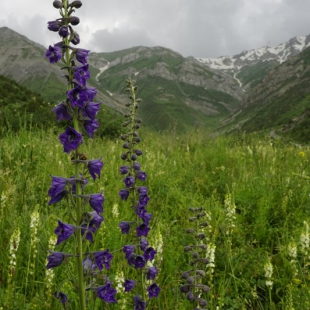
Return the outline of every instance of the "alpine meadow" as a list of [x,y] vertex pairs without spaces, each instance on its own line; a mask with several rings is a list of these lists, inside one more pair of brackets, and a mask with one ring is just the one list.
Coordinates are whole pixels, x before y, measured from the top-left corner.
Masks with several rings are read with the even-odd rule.
[[47,49],[6,27],[0,28],[0,261],[0,310],[117,310],[305,310],[310,308],[310,152],[309,145],[310,87],[310,36],[294,38],[274,48],[263,48],[217,59],[187,57],[164,47],[137,47],[109,53],[95,53],[79,47],[80,37],[75,28],[81,21],[76,15],[88,5],[80,1],[54,0],[51,4],[50,16],[59,16],[53,21],[46,12],[47,31],[51,31],[60,42],[49,45]]

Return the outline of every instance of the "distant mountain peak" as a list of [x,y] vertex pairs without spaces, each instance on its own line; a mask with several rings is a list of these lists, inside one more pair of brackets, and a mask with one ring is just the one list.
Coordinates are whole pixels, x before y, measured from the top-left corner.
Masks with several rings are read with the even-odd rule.
[[305,49],[310,46],[310,35],[306,36],[300,36],[292,38],[288,41],[284,43],[282,43],[275,47],[264,46],[258,49],[246,50],[243,51],[239,54],[231,56],[223,56],[216,58],[196,58],[201,62],[213,69],[221,70],[228,71],[226,70],[238,71],[245,66],[255,64],[259,62],[270,61],[277,61],[278,63],[282,63],[301,52]]

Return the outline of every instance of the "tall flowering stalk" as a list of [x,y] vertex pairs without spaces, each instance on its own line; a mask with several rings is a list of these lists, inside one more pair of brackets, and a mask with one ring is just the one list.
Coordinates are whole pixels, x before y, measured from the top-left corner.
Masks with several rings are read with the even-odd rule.
[[[92,291],[95,295],[108,303],[116,302],[114,296],[116,292],[106,277],[101,277],[101,284],[93,279],[104,269],[109,269],[112,256],[107,249],[95,252],[85,252],[85,243],[94,241],[94,236],[101,225],[104,199],[103,193],[85,194],[85,188],[88,183],[88,176],[95,180],[100,177],[101,170],[104,164],[100,159],[88,160],[86,155],[80,151],[85,135],[93,138],[94,132],[98,127],[96,116],[100,107],[100,103],[93,102],[97,92],[94,88],[88,87],[86,83],[90,76],[87,62],[89,50],[73,47],[80,42],[79,34],[74,30],[73,26],[78,25],[80,21],[78,17],[71,15],[83,5],[81,1],[54,0],[53,6],[58,9],[61,17],[54,21],[48,22],[48,29],[59,34],[61,41],[49,47],[45,54],[51,63],[62,62],[66,71],[65,77],[68,83],[66,99],[58,104],[53,110],[58,121],[65,120],[68,124],[66,130],[59,135],[59,140],[63,147],[64,152],[70,155],[73,166],[73,175],[69,177],[52,176],[52,182],[48,194],[50,198],[48,204],[53,205],[67,199],[69,208],[66,212],[67,218],[74,223],[68,223],[62,220],[58,220],[58,225],[54,231],[57,236],[56,246],[75,238],[75,253],[68,253],[49,251],[47,269],[54,268],[74,258],[75,260],[77,278],[75,284],[78,289],[80,309],[85,310],[87,306],[86,297],[87,291]],[[65,294],[57,290],[54,295],[62,304],[66,303],[68,298]]]
[[190,263],[190,270],[184,271],[182,274],[182,278],[185,283],[180,287],[180,291],[186,295],[186,299],[193,303],[193,309],[206,309],[201,307],[205,307],[207,303],[206,299],[202,298],[202,294],[210,292],[210,287],[203,283],[203,280],[206,276],[205,266],[209,264],[209,261],[206,257],[206,251],[208,247],[205,243],[206,239],[205,233],[203,232],[204,228],[208,226],[208,222],[204,221],[204,218],[207,214],[202,207],[196,208],[190,207],[189,211],[195,214],[188,219],[192,223],[193,227],[187,229],[186,233],[193,235],[193,244],[184,247],[184,252],[190,253],[191,257]]
[[126,91],[128,92],[130,101],[126,105],[130,111],[125,115],[126,121],[122,124],[127,130],[121,137],[125,151],[120,157],[126,164],[120,167],[120,172],[123,177],[124,188],[120,190],[119,194],[121,199],[129,202],[133,213],[132,218],[122,222],[119,224],[122,234],[127,234],[130,236],[131,244],[124,245],[123,250],[126,259],[130,267],[137,271],[137,277],[134,279],[126,279],[124,283],[124,288],[125,292],[134,292],[133,303],[133,309],[138,310],[145,310],[149,304],[149,300],[158,296],[160,289],[155,282],[156,275],[158,274],[158,270],[152,263],[157,252],[153,247],[149,245],[147,239],[150,229],[149,224],[152,218],[152,214],[147,212],[147,206],[150,199],[148,195],[147,187],[143,185],[148,175],[141,169],[141,165],[137,160],[142,155],[142,151],[137,147],[141,140],[138,133],[140,126],[141,120],[135,116],[141,100],[136,98],[137,88],[134,81],[128,78]]

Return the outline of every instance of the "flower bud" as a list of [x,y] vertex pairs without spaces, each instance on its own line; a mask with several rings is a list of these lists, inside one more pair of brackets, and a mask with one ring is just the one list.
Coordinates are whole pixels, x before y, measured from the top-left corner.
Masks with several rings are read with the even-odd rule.
[[201,277],[205,277],[206,274],[204,270],[196,270],[196,274]]
[[191,287],[190,285],[186,284],[187,285],[183,285],[180,287],[180,291],[183,293],[185,293],[189,292],[189,291]]
[[62,2],[58,0],[55,0],[53,3],[54,8],[59,9],[61,9],[63,6]]
[[136,129],[139,129],[141,127],[139,126],[141,125],[138,124],[134,125],[135,130]]
[[195,217],[190,217],[189,220],[191,222],[193,222],[197,220],[197,218]]
[[195,280],[195,277],[188,277],[187,280],[188,284],[194,284]]
[[209,286],[202,284],[196,284],[195,287],[199,289],[205,293],[208,293],[210,290]]
[[202,222],[204,223],[200,223],[199,226],[200,227],[207,227],[209,225],[208,222]]
[[131,158],[134,162],[137,158],[137,155],[136,154],[132,154],[131,157]]
[[70,7],[79,8],[82,6],[82,2],[77,0],[75,1],[74,1],[69,5]]
[[121,156],[122,161],[123,160],[126,160],[127,158],[127,153],[123,153]]
[[143,121],[140,119],[136,119],[135,122],[137,123],[141,123]]
[[195,299],[194,295],[190,290],[186,295],[187,300],[192,301]]
[[183,272],[181,276],[183,279],[187,279],[190,275],[191,271],[186,271],[184,272]]
[[140,143],[141,141],[142,140],[138,137],[134,137],[136,138],[134,139],[136,143]]
[[121,140],[125,141],[128,137],[128,135],[124,134],[122,135],[121,135],[120,139],[121,137]]
[[206,238],[206,235],[204,233],[200,233],[196,235],[196,239],[198,240],[202,240],[202,239]]
[[135,154],[138,156],[141,156],[142,155],[142,151],[140,150],[135,150]]
[[78,25],[80,23],[80,19],[79,18],[74,16],[70,16],[69,19],[69,23],[71,23],[73,25]]
[[71,40],[72,44],[76,45],[80,43],[80,37],[78,33],[76,31],[75,33],[74,31],[73,36]]
[[130,144],[128,143],[124,143],[123,146],[123,148],[128,149],[130,148]]
[[196,259],[199,258],[199,254],[197,252],[193,252],[192,255],[192,257]]
[[201,298],[197,298],[196,300],[199,304],[199,305],[203,307],[207,305],[207,301],[205,299]]

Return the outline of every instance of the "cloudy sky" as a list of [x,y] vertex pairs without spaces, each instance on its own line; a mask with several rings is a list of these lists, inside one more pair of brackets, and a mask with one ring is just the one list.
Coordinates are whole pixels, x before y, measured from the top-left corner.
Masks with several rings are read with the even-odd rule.
[[[180,53],[184,56],[207,57],[218,57],[224,55],[235,55],[242,51],[261,47],[265,45],[274,46],[286,41],[295,36],[301,36],[310,34],[310,0],[128,0],[82,0],[83,6],[74,13],[81,19],[81,23],[75,27],[81,38],[81,43],[79,47],[99,52],[115,51],[139,45],[148,46],[162,46],[170,48]],[[0,27],[6,26],[45,46],[59,41],[58,33],[49,32],[46,27],[47,22],[59,18],[58,11],[52,7],[53,0],[0,0]]]

